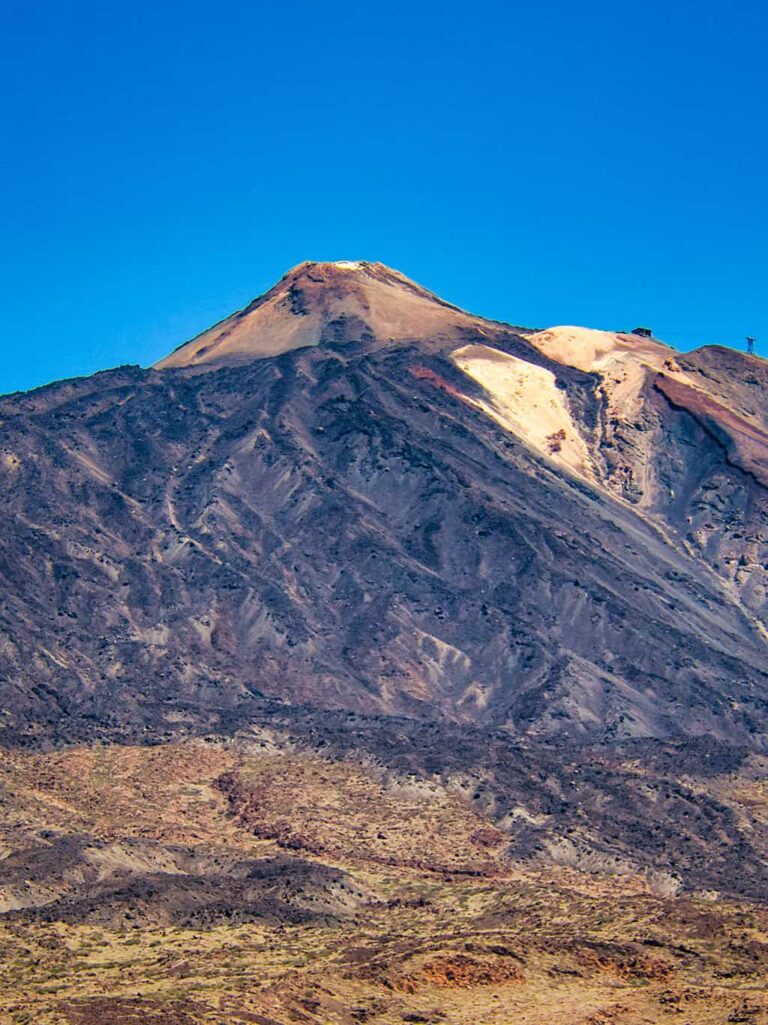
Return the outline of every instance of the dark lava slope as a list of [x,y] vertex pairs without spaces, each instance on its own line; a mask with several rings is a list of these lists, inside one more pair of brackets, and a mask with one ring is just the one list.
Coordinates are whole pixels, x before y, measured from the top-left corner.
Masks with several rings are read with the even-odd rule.
[[[762,747],[768,722],[766,647],[766,443],[760,418],[768,391],[764,362],[722,350],[701,350],[665,367],[641,359],[630,414],[618,416],[615,372],[567,364],[521,332],[459,312],[376,264],[308,265],[232,320],[246,350],[215,348],[206,364],[207,345],[195,341],[189,366],[179,349],[170,368],[145,370],[130,366],[0,399],[0,697],[3,739],[85,735],[119,724],[154,735],[248,718],[264,697],[314,705],[506,727],[518,733],[588,739],[709,734],[734,743]],[[538,367],[555,390],[544,414],[515,398],[523,435],[503,419],[503,397],[463,370],[454,353],[469,346],[495,351],[504,371]],[[257,351],[259,324],[245,320],[267,309],[271,351],[283,317],[296,344],[267,357]],[[571,420],[537,449],[531,432],[556,400]],[[565,437],[587,452],[588,472],[573,472],[557,458]],[[310,320],[298,335],[292,321]]]

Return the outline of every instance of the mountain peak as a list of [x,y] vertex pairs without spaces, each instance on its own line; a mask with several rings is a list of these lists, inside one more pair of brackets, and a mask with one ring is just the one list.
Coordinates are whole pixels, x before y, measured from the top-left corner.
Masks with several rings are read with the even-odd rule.
[[304,261],[288,271],[272,288],[245,307],[183,345],[157,364],[158,369],[208,365],[212,367],[245,362],[328,341],[354,342],[365,336],[376,347],[410,339],[456,337],[462,329],[483,324],[481,320],[444,301],[400,272],[377,262],[341,260],[333,262]]

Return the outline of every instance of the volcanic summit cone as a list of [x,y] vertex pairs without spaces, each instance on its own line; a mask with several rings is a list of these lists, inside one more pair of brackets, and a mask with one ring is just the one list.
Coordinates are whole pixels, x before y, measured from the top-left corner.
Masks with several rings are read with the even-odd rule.
[[292,269],[272,288],[247,306],[185,344],[157,364],[158,369],[209,364],[217,366],[277,355],[294,349],[321,344],[364,340],[379,345],[411,339],[435,337],[455,337],[461,330],[482,325],[483,321],[443,301],[399,272],[379,263],[344,261],[319,263],[307,261]]

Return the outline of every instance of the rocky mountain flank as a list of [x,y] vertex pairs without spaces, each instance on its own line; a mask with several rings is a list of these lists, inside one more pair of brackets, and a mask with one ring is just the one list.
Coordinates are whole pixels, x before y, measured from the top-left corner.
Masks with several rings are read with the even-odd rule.
[[531,332],[469,315],[379,263],[303,263],[249,306],[180,348],[152,369],[126,367],[0,399],[0,701],[5,741],[80,738],[112,733],[158,736],[247,723],[276,701],[373,714],[462,722],[532,738],[595,742],[615,738],[712,735],[721,741],[761,749],[768,729],[768,544],[768,368],[763,360],[715,346],[681,354],[650,337],[566,327]]

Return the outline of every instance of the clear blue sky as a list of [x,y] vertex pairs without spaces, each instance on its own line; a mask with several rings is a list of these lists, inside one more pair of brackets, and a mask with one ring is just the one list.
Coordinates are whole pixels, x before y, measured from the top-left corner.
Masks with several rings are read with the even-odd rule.
[[768,355],[767,77],[768,17],[764,0],[507,3],[364,3],[125,0],[10,0],[0,32],[0,297],[3,323],[0,393],[126,362],[148,363],[255,296],[301,259],[370,259],[393,265],[449,299],[478,313],[526,325],[577,323],[606,328],[650,324],[659,336],[682,348],[758,335],[758,351]]

